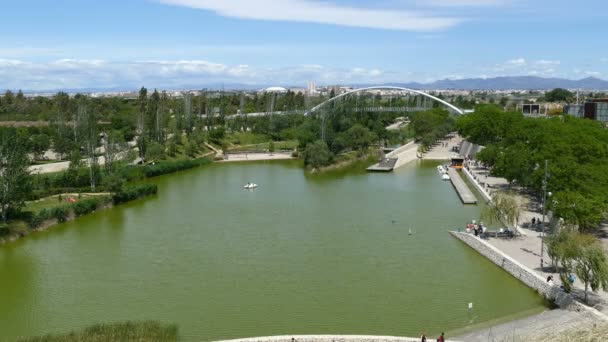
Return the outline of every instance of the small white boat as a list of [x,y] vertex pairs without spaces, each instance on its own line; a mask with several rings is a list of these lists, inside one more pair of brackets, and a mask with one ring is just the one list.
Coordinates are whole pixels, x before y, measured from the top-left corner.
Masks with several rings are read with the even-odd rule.
[[442,165],[438,165],[440,166],[437,166],[437,169],[440,174],[445,174],[447,173],[447,169]]
[[450,176],[447,174],[443,174],[442,176],[442,180],[446,181],[449,180],[450,180]]
[[242,187],[245,189],[254,189],[258,187],[258,185],[254,183],[249,183],[245,185]]

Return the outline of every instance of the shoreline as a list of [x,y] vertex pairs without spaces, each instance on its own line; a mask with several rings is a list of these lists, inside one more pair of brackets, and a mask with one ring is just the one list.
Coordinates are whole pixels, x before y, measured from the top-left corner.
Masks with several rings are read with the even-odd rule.
[[279,160],[283,160],[298,159],[295,157],[293,157],[292,152],[277,152],[275,153],[231,153],[225,154],[225,159],[219,160],[216,162],[222,163],[239,162],[256,161]]
[[[554,289],[547,289],[551,292],[559,297],[564,308],[554,309],[548,308],[540,313],[526,317],[512,320],[507,318],[505,322],[493,324],[482,328],[474,328],[469,332],[456,332],[458,340],[467,341],[509,340],[516,338],[516,333],[519,337],[527,338],[531,334],[536,334],[537,338],[547,333],[575,328],[580,329],[591,328],[598,324],[608,324],[608,317],[600,311],[581,302],[576,294],[567,295],[568,299],[558,293],[560,288],[555,284]],[[501,243],[494,243],[482,241],[488,245],[488,249],[493,249],[505,257],[501,260],[491,257],[456,235],[461,233],[451,232],[452,235],[460,240],[505,271],[520,280],[527,286],[538,292],[543,297],[548,298],[548,293],[539,289],[546,285],[543,271],[535,268],[528,262],[524,262],[507,251]],[[503,187],[506,180],[489,176],[489,171],[484,170],[484,174],[476,174],[475,169],[471,170],[464,168],[463,172],[475,191],[486,201],[491,201],[493,192]],[[517,266],[521,266],[529,271],[528,278],[538,278],[540,281],[525,282],[515,270],[511,271],[506,268],[505,263],[506,258],[510,260]],[[517,197],[521,200],[523,221],[531,219],[534,213],[530,214],[525,205],[530,200],[517,193]],[[443,154],[448,160],[446,151],[436,151],[430,150],[426,152],[435,154],[430,160],[435,160]],[[534,232],[524,228],[518,228],[526,238],[533,238]],[[453,138],[447,140],[448,145],[454,142]],[[504,243],[518,244],[518,242],[509,241]],[[539,282],[537,287],[530,285],[535,282]],[[485,176],[485,181],[482,185],[480,181]],[[535,247],[537,241],[533,241]],[[441,146],[439,150],[445,149]]]

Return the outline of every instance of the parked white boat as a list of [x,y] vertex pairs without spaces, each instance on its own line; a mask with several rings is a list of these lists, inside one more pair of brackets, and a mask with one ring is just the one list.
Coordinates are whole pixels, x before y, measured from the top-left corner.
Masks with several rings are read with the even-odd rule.
[[258,187],[258,185],[254,183],[249,183],[243,186],[246,189],[254,189]]
[[437,165],[437,169],[440,174],[447,174],[447,170],[443,165],[439,165],[438,167]]
[[442,180],[446,180],[444,181],[450,180],[450,177],[447,173],[442,175]]

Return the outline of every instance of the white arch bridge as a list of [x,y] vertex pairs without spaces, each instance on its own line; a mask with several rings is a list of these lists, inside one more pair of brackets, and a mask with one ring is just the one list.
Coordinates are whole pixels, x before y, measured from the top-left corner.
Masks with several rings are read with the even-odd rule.
[[448,102],[437,97],[421,91],[408,88],[392,86],[374,86],[370,87],[366,87],[353,90],[336,96],[328,100],[323,102],[304,113],[306,116],[315,112],[327,104],[352,94],[373,90],[392,90],[405,91],[431,99],[441,103],[446,106],[454,112],[461,115],[465,114],[465,111]]

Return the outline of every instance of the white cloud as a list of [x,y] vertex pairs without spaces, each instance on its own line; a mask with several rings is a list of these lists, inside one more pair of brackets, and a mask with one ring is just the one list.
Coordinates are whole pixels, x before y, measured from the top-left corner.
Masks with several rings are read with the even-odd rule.
[[[286,21],[303,22],[378,29],[417,31],[433,31],[452,27],[463,20],[446,16],[436,16],[414,11],[363,8],[335,4],[330,2],[325,2],[306,0],[155,0],[165,4],[192,8],[212,11],[220,15],[233,18],[276,21]],[[463,2],[488,2],[491,0],[464,0]]]
[[316,80],[320,83],[376,82],[401,81],[407,80],[404,73],[390,72],[376,68],[330,68],[320,65],[307,65],[284,68],[258,68],[247,65],[229,65],[200,60],[121,62],[114,62],[96,59],[92,60],[63,59],[42,63],[0,59],[0,89],[52,90],[57,89],[100,88],[136,88],[143,85],[150,87],[165,88],[194,87],[223,83],[235,83],[257,85],[271,84],[296,85],[304,86],[308,80]]
[[429,5],[451,7],[467,7],[498,6],[507,4],[510,1],[506,0],[427,0],[423,2]]
[[556,66],[561,64],[561,62],[557,60],[539,60],[534,63],[541,66]]
[[509,60],[504,64],[515,66],[522,66],[527,65],[527,61],[523,58],[519,58],[515,59]]

